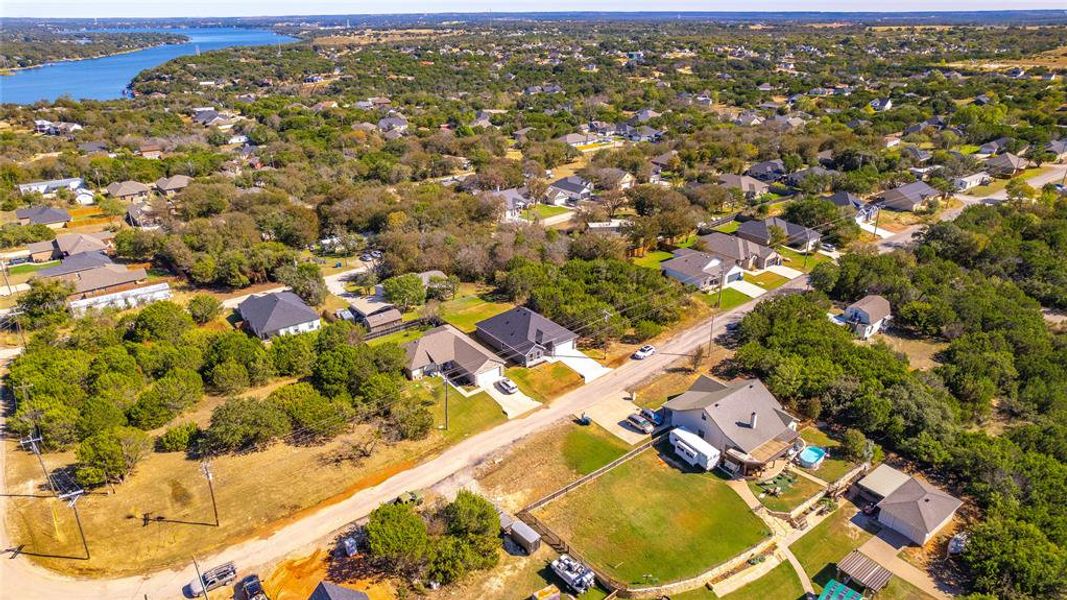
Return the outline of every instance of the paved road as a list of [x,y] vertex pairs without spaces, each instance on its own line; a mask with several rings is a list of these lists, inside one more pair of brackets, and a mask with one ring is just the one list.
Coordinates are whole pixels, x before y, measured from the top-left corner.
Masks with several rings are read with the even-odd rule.
[[[584,386],[555,400],[550,406],[467,439],[448,449],[436,458],[393,476],[379,485],[360,491],[346,499],[321,509],[264,537],[243,542],[210,556],[199,557],[204,565],[235,561],[242,573],[287,556],[305,554],[325,543],[336,531],[365,516],[381,503],[407,490],[429,487],[479,463],[499,450],[512,446],[522,438],[582,412],[603,398],[618,398],[647,378],[662,371],[680,355],[687,354],[708,340],[709,320],[680,333],[659,348],[659,353],[643,361],[628,363]],[[8,589],[18,581],[20,600],[52,600],[58,598],[158,599],[180,597],[180,588],[195,577],[192,565],[176,570],[160,571],[143,576],[106,580],[77,580],[37,567],[24,558],[0,561],[0,589]],[[714,324],[717,329],[738,321],[758,303],[754,300],[715,318]],[[919,227],[878,242],[882,251],[909,240]],[[804,288],[808,278],[802,277],[791,281],[767,296]],[[0,528],[0,547],[11,548],[6,530]],[[0,492],[0,514],[6,515],[6,497]],[[959,210],[945,211],[941,219],[955,218]],[[1044,177],[1051,180],[1063,174],[1062,168]],[[6,452],[0,452],[0,472],[4,469]],[[334,287],[345,274],[332,275]],[[978,201],[964,197],[965,205]],[[14,446],[7,442],[4,451]]]

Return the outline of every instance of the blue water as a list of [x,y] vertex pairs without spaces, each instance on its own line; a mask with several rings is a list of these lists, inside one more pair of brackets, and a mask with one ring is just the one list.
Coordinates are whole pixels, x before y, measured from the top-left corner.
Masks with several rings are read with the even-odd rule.
[[65,94],[76,99],[90,99],[103,100],[121,98],[123,90],[137,74],[180,56],[195,54],[198,48],[202,52],[235,46],[277,45],[292,42],[296,39],[263,30],[224,28],[144,30],[180,34],[189,38],[189,43],[161,46],[103,58],[55,63],[32,69],[15,72],[8,76],[0,76],[0,102],[7,103],[27,104],[42,100],[52,101]]
[[802,466],[809,467],[816,465],[823,459],[826,453],[825,449],[813,446],[806,447],[799,453],[798,458]]

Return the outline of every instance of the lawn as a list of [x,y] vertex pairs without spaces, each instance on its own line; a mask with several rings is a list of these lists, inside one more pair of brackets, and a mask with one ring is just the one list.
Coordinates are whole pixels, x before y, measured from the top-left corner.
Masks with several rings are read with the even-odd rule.
[[540,219],[544,219],[566,213],[571,212],[568,208],[560,206],[541,204],[536,204],[522,212],[522,218],[529,220]]
[[745,275],[745,280],[760,286],[768,290],[773,290],[787,283],[789,279],[781,275],[768,271],[755,275]]
[[719,292],[709,293],[701,292],[694,295],[713,309],[717,308],[721,311],[726,311],[741,305],[754,299],[733,288],[722,288],[721,307],[719,304]]
[[662,461],[654,449],[639,455],[596,479],[540,509],[539,516],[578,552],[618,580],[633,583],[667,582],[695,576],[743,552],[769,535],[767,528],[723,481],[713,474],[684,472]]
[[[762,482],[748,481],[749,487],[764,506],[773,511],[788,513],[821,491],[824,487],[804,477],[791,473],[788,470],[761,487]],[[775,496],[765,492],[765,488],[770,489],[778,486],[781,490],[779,495]]]
[[540,402],[546,403],[555,398],[582,385],[584,381],[580,375],[561,362],[543,363],[532,368],[518,367],[511,367],[506,370],[506,376],[512,379],[525,394]]
[[827,570],[819,580],[823,583],[833,575],[831,566],[871,538],[872,534],[852,524],[850,520],[857,510],[853,505],[844,502],[841,507],[791,545],[790,548],[808,575],[814,579],[820,572]]
[[829,483],[835,482],[855,467],[857,463],[844,458],[840,442],[832,438],[824,432],[814,427],[808,427],[801,431],[801,436],[807,444],[821,447],[827,450],[827,455],[817,470],[805,469],[809,473]]
[[449,301],[442,304],[440,314],[442,319],[464,332],[474,332],[476,323],[483,320],[504,312],[514,307],[511,303],[489,301],[480,296],[467,296]]
[[932,600],[933,597],[906,581],[898,577],[892,577],[886,587],[877,596],[878,600]]
[[649,251],[642,257],[634,258],[633,261],[636,265],[651,269],[658,270],[660,262],[674,257],[671,253],[663,251]]
[[671,600],[713,600],[721,598],[723,600],[795,600],[804,598],[804,589],[797,576],[788,562],[783,562],[758,579],[724,596],[720,597],[705,587],[679,594],[671,595]]
[[42,269],[58,265],[60,261],[57,260],[39,263],[25,263],[8,268],[8,273],[13,276],[16,275],[36,272]]
[[625,442],[596,424],[592,422],[590,425],[578,427],[568,431],[563,441],[562,453],[565,463],[576,472],[582,475],[588,474],[618,458],[631,449]]
[[408,329],[392,333],[366,341],[368,345],[373,347],[387,343],[394,343],[401,345],[420,338],[427,329],[423,327],[413,327]]
[[[448,406],[449,418],[449,430],[440,429],[445,439],[451,443],[483,431],[506,421],[506,415],[498,404],[484,391],[466,398],[454,390],[449,390]],[[424,384],[422,392],[424,398],[432,398],[433,404],[431,411],[434,416],[435,427],[444,427],[444,389],[439,378],[434,377],[426,379],[418,383]]]
[[[795,269],[806,272],[810,272],[817,264],[831,260],[831,258],[823,254],[816,252],[806,255],[787,247],[782,246],[776,249],[783,258],[783,265]],[[806,257],[806,268],[805,265],[805,255]]]
[[[967,194],[975,197],[987,197],[1005,189],[1010,179],[994,179],[990,184],[973,188]],[[1036,168],[1026,169],[1012,179],[1020,178],[1025,180],[1039,176],[1051,170],[1051,167],[1037,167]]]
[[715,227],[714,226],[714,230],[725,233],[732,233],[736,231],[739,227],[741,223],[738,220],[734,220]]

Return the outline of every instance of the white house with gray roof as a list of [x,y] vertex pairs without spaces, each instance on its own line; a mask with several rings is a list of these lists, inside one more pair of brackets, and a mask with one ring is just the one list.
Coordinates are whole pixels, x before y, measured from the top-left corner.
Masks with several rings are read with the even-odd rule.
[[536,365],[550,357],[574,352],[577,334],[547,318],[525,307],[516,307],[505,312],[476,323],[476,337],[500,355],[525,367]]
[[666,276],[676,280],[685,285],[691,285],[703,290],[712,290],[726,283],[743,279],[743,269],[731,259],[710,253],[687,249],[679,249],[674,251],[674,257],[660,263],[661,272]]
[[294,293],[289,291],[251,296],[238,305],[238,312],[251,332],[258,337],[264,340],[279,336],[303,333],[318,330],[322,324],[319,315]]
[[891,310],[890,303],[884,297],[877,295],[868,295],[847,307],[842,316],[844,320],[852,329],[855,334],[862,339],[867,339],[880,331],[891,317]]
[[488,387],[503,377],[504,361],[453,326],[447,324],[427,331],[421,338],[403,345],[406,355],[405,371],[409,379],[415,380],[427,376],[442,374],[452,381],[483,387]]
[[591,198],[594,187],[592,183],[582,177],[576,176],[570,176],[557,180],[548,186],[547,197],[550,199],[556,199],[558,204],[568,201],[575,202]]
[[899,533],[917,545],[924,545],[941,529],[950,522],[962,502],[958,499],[922,480],[912,476],[878,503],[878,522]]
[[666,421],[673,427],[682,427],[692,432],[722,453],[722,466],[728,471],[744,475],[760,471],[768,464],[786,455],[798,437],[797,420],[786,411],[760,380],[754,379],[742,380],[727,384],[703,375],[685,392],[669,400],[664,405]]

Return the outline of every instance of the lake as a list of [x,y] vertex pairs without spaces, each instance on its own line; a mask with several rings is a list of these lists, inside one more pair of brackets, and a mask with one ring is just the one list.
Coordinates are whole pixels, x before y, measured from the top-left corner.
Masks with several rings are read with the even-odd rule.
[[27,104],[42,100],[52,101],[65,94],[76,99],[90,99],[103,100],[120,98],[124,89],[139,72],[155,67],[179,56],[195,54],[198,48],[202,52],[236,46],[278,45],[293,42],[297,39],[264,30],[224,28],[141,30],[180,34],[189,38],[189,43],[160,46],[123,54],[99,58],[54,63],[0,77],[0,102],[7,103]]

